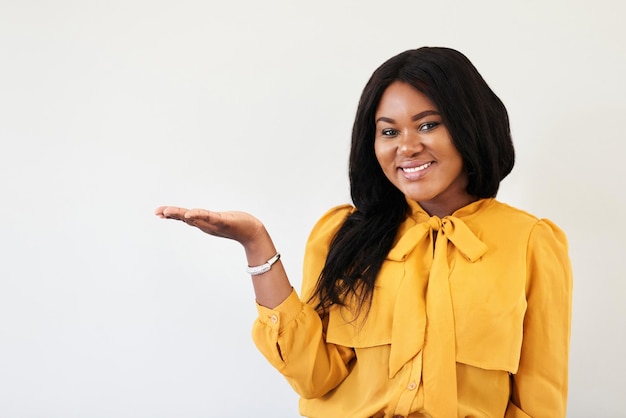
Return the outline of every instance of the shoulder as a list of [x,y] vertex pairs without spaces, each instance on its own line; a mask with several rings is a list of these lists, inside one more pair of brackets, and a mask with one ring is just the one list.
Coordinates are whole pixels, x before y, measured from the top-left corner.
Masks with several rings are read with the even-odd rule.
[[492,217],[499,220],[510,222],[514,222],[517,224],[521,224],[534,225],[539,219],[538,217],[528,212],[512,206],[494,199],[492,199],[489,204],[485,206],[483,213],[486,216]]
[[567,238],[563,230],[556,225],[555,223],[548,219],[539,219],[534,226],[529,237],[528,245],[530,250],[537,251],[541,251],[555,253],[567,254],[568,250],[568,243]]
[[336,233],[347,218],[351,214],[356,210],[353,206],[346,204],[343,205],[335,206],[322,215],[322,216],[313,227],[309,236],[309,242],[314,241],[326,241],[330,242]]
[[476,214],[477,216],[471,220],[482,225],[488,225],[500,232],[508,232],[513,233],[517,232],[529,235],[536,227],[553,229],[556,231],[561,231],[553,222],[547,219],[543,219],[533,214],[491,198],[490,203],[483,206]]
[[498,201],[491,199],[470,215],[463,219],[476,235],[488,245],[517,253],[524,253],[529,250],[543,246],[563,246],[567,249],[567,241],[564,233],[555,223],[548,219],[542,219],[528,212]]
[[303,268],[302,293],[303,300],[308,300],[313,295],[316,284],[325,262],[329,249],[332,240],[341,226],[350,214],[354,212],[355,208],[349,205],[342,205],[331,208],[316,222],[309,236],[306,246]]
[[554,245],[567,247],[567,239],[565,233],[551,220],[544,218],[540,218],[528,212],[498,201],[494,199],[490,205],[485,208],[484,215],[489,217],[489,225],[499,231],[504,232],[510,236],[525,236],[529,247],[540,245]]

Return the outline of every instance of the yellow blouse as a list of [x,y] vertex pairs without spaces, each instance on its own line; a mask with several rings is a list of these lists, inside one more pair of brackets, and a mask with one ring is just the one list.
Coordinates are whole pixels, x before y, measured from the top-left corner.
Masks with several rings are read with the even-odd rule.
[[307,244],[304,266],[302,301],[294,292],[278,307],[270,309],[258,305],[259,316],[253,327],[253,339],[261,352],[286,378],[300,396],[300,412],[303,416],[325,418],[442,417],[564,417],[566,409],[572,285],[566,238],[562,231],[548,220],[543,220],[492,199],[481,199],[442,219],[429,216],[416,202],[409,202],[411,213],[404,222],[378,276],[369,313],[354,318],[349,307],[332,306],[327,317],[321,318],[307,301],[312,294],[326,257],[331,239],[353,208],[347,205],[334,208],[324,215],[313,229]]

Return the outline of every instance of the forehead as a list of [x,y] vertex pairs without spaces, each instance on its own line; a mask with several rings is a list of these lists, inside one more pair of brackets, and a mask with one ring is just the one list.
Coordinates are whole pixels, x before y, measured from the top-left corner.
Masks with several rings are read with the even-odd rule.
[[389,113],[409,113],[413,114],[421,112],[425,110],[438,110],[432,101],[424,94],[408,83],[401,81],[394,81],[384,91],[378,104],[376,112],[376,116],[383,116]]

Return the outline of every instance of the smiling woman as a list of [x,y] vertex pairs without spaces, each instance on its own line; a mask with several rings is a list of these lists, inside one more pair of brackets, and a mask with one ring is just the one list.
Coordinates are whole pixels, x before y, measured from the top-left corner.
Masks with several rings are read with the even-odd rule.
[[401,81],[395,81],[384,92],[376,112],[375,154],[385,175],[394,186],[410,199],[417,202],[430,214],[442,217],[478,199],[467,192],[467,174],[463,169],[463,160],[455,146],[437,108],[430,99],[409,84]]
[[556,225],[495,200],[500,182],[513,168],[514,154],[506,109],[465,56],[449,48],[424,48],[399,53],[376,70],[364,89],[354,122],[350,160],[350,181],[353,204],[336,207],[327,212],[314,227],[307,244],[301,298],[292,288],[273,243],[261,220],[242,212],[216,212],[167,206],[157,208],[157,216],[180,220],[211,235],[233,239],[244,245],[255,290],[259,315],[252,334],[260,351],[301,396],[300,414],[310,417],[564,417],[566,408],[572,281],[566,237]]

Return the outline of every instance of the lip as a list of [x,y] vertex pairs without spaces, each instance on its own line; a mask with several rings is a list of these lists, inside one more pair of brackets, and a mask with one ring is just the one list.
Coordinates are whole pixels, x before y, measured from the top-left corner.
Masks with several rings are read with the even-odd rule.
[[435,163],[435,161],[413,161],[400,164],[398,168],[399,173],[406,179],[411,181],[418,180],[428,173],[431,169]]

